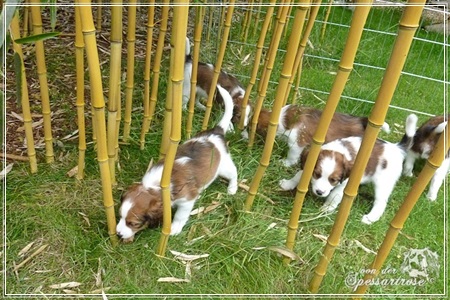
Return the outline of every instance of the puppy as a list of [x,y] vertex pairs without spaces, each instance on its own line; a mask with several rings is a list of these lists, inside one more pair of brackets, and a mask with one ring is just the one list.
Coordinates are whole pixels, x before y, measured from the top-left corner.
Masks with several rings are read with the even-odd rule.
[[[172,203],[172,207],[176,208],[171,227],[171,235],[179,234],[182,230],[188,219],[195,202],[203,191],[219,176],[229,180],[228,189],[228,194],[235,194],[237,190],[237,170],[228,150],[224,134],[232,118],[233,104],[230,94],[220,86],[216,87],[224,100],[225,106],[225,112],[219,124],[212,129],[201,132],[178,147],[171,175],[170,190]],[[162,222],[162,198],[160,185],[164,163],[164,159],[153,166],[144,176],[141,183],[130,186],[123,196],[120,211],[120,220],[116,227],[117,233],[125,242],[132,242],[134,237],[135,233],[147,227],[156,227]]]
[[[430,118],[428,121],[421,125],[415,133],[412,143],[409,145],[406,158],[404,164],[403,174],[407,176],[413,176],[412,172],[415,160],[418,158],[428,159],[447,123],[447,121],[450,115],[445,116],[438,116]],[[430,200],[436,200],[439,189],[442,184],[445,177],[450,170],[450,160],[449,153],[448,151],[440,167],[436,171],[431,180],[430,186],[426,196]],[[413,113],[409,117],[418,119]]]
[[[304,148],[311,144],[313,136],[317,128],[322,111],[314,108],[304,107],[297,105],[287,105],[282,108],[279,119],[279,123],[276,135],[286,138],[289,148],[287,158],[282,160],[283,165],[288,167],[297,163]],[[325,138],[325,143],[338,139],[353,136],[362,136],[367,126],[368,121],[368,117],[359,117],[341,113],[335,113],[332,119]],[[265,137],[267,133],[267,129],[270,118],[270,112],[266,110],[262,110],[258,122],[257,132]],[[389,132],[389,125],[385,122],[381,129],[386,132]]]
[[[242,113],[242,104],[245,94],[245,90],[240,82],[233,76],[223,71],[219,72],[218,84],[226,90],[231,95],[234,104],[233,111],[232,124],[239,124]],[[206,107],[198,101],[203,98],[207,99],[214,74],[214,65],[200,62],[198,64],[196,92],[196,106],[205,111]],[[190,46],[189,39],[186,37],[186,54],[184,70],[183,95],[183,107],[186,109],[190,96],[192,67],[192,58],[190,54]],[[247,105],[244,111],[245,115],[244,126],[247,126],[251,109],[250,105]],[[224,101],[220,94],[216,93],[215,102],[222,105]]]
[[[372,183],[374,185],[375,195],[374,205],[369,213],[363,216],[362,223],[369,224],[378,221],[384,212],[390,195],[393,191],[394,187],[402,172],[402,166],[406,153],[407,146],[413,138],[415,130],[416,120],[408,118],[406,122],[405,133],[405,137],[399,144],[394,144],[377,139],[372,152],[360,184]],[[313,173],[311,180],[311,190],[316,196],[327,198],[321,209],[323,211],[334,211],[343,198],[343,193],[362,141],[362,137],[348,137],[333,141],[323,145],[319,154]],[[303,171],[300,170],[294,177],[288,180],[281,180],[280,185],[283,190],[291,190],[297,187]],[[301,158],[301,170],[306,162],[308,151],[303,151]]]

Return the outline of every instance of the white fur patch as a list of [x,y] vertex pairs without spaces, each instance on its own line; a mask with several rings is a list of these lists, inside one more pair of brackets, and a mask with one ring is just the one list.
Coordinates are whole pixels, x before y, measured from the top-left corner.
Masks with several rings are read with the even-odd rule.
[[311,178],[311,184],[312,190],[315,195],[322,197],[327,197],[330,193],[336,186],[331,185],[329,179],[330,175],[335,171],[336,167],[336,162],[334,157],[326,157],[321,161],[319,162],[321,167],[322,172],[320,178]]
[[160,189],[160,184],[162,176],[163,168],[162,164],[161,166],[156,166],[150,169],[144,176],[142,180],[142,182],[143,186],[147,189],[153,188],[154,189]]
[[131,201],[126,199],[127,200],[124,200],[120,208],[120,212],[121,218],[119,222],[116,227],[116,231],[119,236],[124,239],[127,239],[133,236],[134,234],[131,228],[129,228],[126,224],[126,217],[129,211],[133,206],[134,205]]
[[186,164],[190,161],[193,160],[189,157],[179,157],[181,158],[177,158],[175,161],[175,163],[182,165]]

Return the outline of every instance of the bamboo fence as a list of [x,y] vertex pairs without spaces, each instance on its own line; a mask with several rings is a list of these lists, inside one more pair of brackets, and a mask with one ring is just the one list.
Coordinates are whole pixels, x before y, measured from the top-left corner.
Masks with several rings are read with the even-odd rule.
[[338,244],[348,218],[353,201],[357,194],[357,191],[381,126],[382,126],[404,65],[411,44],[416,30],[417,29],[425,0],[410,0],[411,6],[406,6],[400,22],[399,30],[389,62],[385,72],[375,104],[369,117],[368,124],[359,150],[347,184],[344,190],[344,195],[341,203],[332,229],[329,236],[321,258],[315,269],[313,277],[310,283],[310,292],[317,293],[330,261]]
[[[111,7],[111,44],[108,107],[108,118],[105,117],[105,104],[92,10],[90,0],[77,0],[75,11],[76,32],[75,37],[76,69],[77,88],[76,101],[79,136],[78,180],[83,178],[86,147],[84,76],[84,53],[88,62],[93,120],[93,129],[102,183],[103,201],[107,220],[108,234],[113,245],[117,244],[116,225],[112,188],[116,181],[115,172],[119,148],[119,131],[121,116],[122,6],[116,5]],[[156,51],[152,57],[153,31],[155,26],[155,1],[149,0],[144,80],[143,119],[140,137],[140,149],[144,148],[146,134],[150,128],[156,108],[165,38],[170,24],[171,28],[169,80],[167,84],[162,141],[160,147],[160,157],[165,159],[161,182],[161,189],[163,200],[163,224],[157,251],[158,255],[164,255],[167,247],[171,223],[171,208],[170,181],[173,164],[181,137],[182,103],[185,49],[188,24],[189,8],[182,0],[173,1],[173,19],[169,18],[170,0],[165,0],[162,7]],[[262,179],[270,161],[281,110],[286,103],[296,74],[299,86],[303,55],[322,0],[302,0],[294,4],[288,0],[284,0],[278,8],[276,20],[272,20],[274,5],[267,8],[256,48],[251,77],[246,90],[243,107],[247,105],[251,93],[256,82],[266,36],[272,34],[259,83],[249,135],[249,147],[253,146],[259,114],[263,105],[282,36],[286,31],[289,13],[293,11],[292,26],[303,34],[289,34],[286,52],[277,86],[262,156],[248,191],[244,206],[246,212],[251,209]],[[309,288],[311,293],[317,293],[340,239],[372,149],[385,118],[419,22],[425,0],[410,0],[405,8],[399,27],[397,39],[373,108],[369,117],[368,125],[333,226],[313,275]],[[352,69],[367,17],[371,8],[372,0],[359,0],[353,15],[347,39],[335,79],[319,122],[301,178],[297,188],[289,221],[286,248],[293,250],[302,208],[314,167],[331,121]],[[370,268],[379,271],[393,246],[400,230],[427,184],[448,150],[448,130],[446,130],[393,220],[375,259]],[[136,1],[131,1],[128,9],[127,56],[127,71],[123,141],[129,140],[133,102],[136,30]],[[207,128],[213,103],[213,99],[227,46],[235,7],[235,0],[230,0],[226,10],[221,8],[222,17],[219,26],[220,47],[215,64],[211,87],[208,96],[202,130]],[[21,82],[20,90],[28,155],[32,174],[37,171],[36,152],[34,148],[32,123],[26,76],[21,46],[13,42],[13,48],[20,65]],[[53,161],[50,105],[43,42],[36,43],[37,69],[40,82],[47,162]],[[186,135],[191,136],[194,110],[197,64],[199,60],[201,39],[206,13],[205,8],[197,6],[194,34],[193,63]],[[246,42],[250,32],[253,9],[257,4],[252,0],[242,24],[241,39]],[[34,35],[42,32],[42,23],[39,6],[31,6]],[[12,21],[10,29],[13,41],[21,37],[17,14]],[[364,294],[369,286],[363,285],[356,290],[356,294]],[[101,28],[101,10],[98,6],[97,29]],[[209,7],[209,23],[213,18],[213,8]],[[378,274],[366,274],[364,280],[369,280]],[[238,127],[243,129],[243,116]],[[33,4],[39,4],[38,0],[29,0]],[[325,14],[328,19],[331,5]],[[210,39],[210,26],[206,39]],[[321,37],[326,32],[323,25]],[[155,63],[151,69],[151,58]],[[153,76],[150,88],[151,72]]]

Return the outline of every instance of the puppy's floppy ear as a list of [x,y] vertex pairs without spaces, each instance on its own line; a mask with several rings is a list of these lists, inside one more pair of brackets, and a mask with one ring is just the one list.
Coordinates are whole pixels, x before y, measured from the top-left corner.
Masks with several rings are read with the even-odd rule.
[[307,159],[307,157],[310,151],[309,147],[307,148],[305,148],[302,152],[300,156],[300,169],[303,170]]
[[149,206],[146,211],[144,216],[144,222],[149,225],[148,226],[149,228],[153,228],[157,227],[161,225],[163,220],[163,212],[162,203],[158,201],[150,201]]
[[352,161],[347,160],[344,155],[342,155],[343,169],[343,173],[341,178],[341,182],[346,179],[349,178],[350,174],[354,164],[354,162]]

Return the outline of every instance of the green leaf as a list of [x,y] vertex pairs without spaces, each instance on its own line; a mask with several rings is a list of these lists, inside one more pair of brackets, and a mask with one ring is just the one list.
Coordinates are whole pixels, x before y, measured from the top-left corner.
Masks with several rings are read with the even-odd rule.
[[20,44],[27,44],[32,43],[43,40],[55,37],[61,34],[59,33],[61,32],[48,32],[50,33],[46,33],[35,35],[30,36],[14,40],[15,43]]
[[11,39],[11,37],[9,33],[7,33],[3,44],[0,48],[1,54],[0,52],[0,57],[2,64],[2,69],[3,71],[5,61],[6,61],[5,55],[7,51],[7,48],[8,50],[10,45]]
[[18,107],[21,107],[22,91],[22,61],[19,54],[18,53],[14,53],[14,64],[16,83],[16,91],[17,103]]

